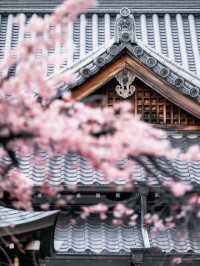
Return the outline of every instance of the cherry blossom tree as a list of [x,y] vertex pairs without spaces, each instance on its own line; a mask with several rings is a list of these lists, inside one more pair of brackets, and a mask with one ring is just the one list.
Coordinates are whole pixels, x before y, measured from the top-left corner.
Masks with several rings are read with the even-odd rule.
[[[125,178],[129,186],[134,184],[134,168],[135,162],[143,163],[138,159],[140,155],[148,156],[152,159],[162,156],[172,159],[178,156],[184,160],[195,160],[200,159],[199,148],[195,146],[189,149],[186,154],[180,154],[178,150],[172,149],[165,132],[151,125],[141,121],[139,117],[133,115],[131,105],[126,102],[117,104],[112,108],[95,108],[74,100],[68,91],[57,97],[57,88],[62,84],[74,83],[75,74],[68,71],[62,71],[47,79],[45,68],[52,62],[62,62],[59,55],[48,55],[48,49],[53,48],[58,42],[67,47],[68,41],[66,29],[68,24],[74,21],[80,13],[85,11],[89,7],[95,4],[94,0],[68,0],[58,7],[49,18],[44,20],[40,17],[34,15],[24,30],[33,34],[35,38],[23,41],[20,46],[12,50],[5,57],[0,66],[0,129],[1,157],[8,155],[11,159],[11,164],[1,166],[0,171],[1,175],[0,190],[2,199],[8,193],[15,207],[30,210],[31,206],[33,184],[19,171],[16,152],[23,154],[31,152],[35,154],[36,160],[39,150],[49,150],[52,154],[59,153],[76,152],[88,159],[95,168],[103,173],[106,178],[111,182],[116,179]],[[200,199],[191,186],[181,183],[172,176],[172,180],[166,183],[161,182],[165,192],[173,198],[172,205],[177,207],[178,213],[183,216],[199,203]],[[122,219],[130,218],[130,224],[134,224],[138,215],[132,210],[122,204],[117,204],[113,211],[115,225],[121,223]],[[96,206],[84,207],[82,217],[86,217],[91,213],[99,213],[101,218],[105,220],[108,207],[102,204]],[[157,215],[148,214],[146,218],[148,224],[156,224],[160,227],[173,224],[172,217],[167,220],[161,221]],[[40,188],[42,192],[52,196],[57,192],[46,183]],[[16,67],[16,76],[10,76],[8,72],[12,67]],[[43,56],[37,57],[38,50],[43,50]],[[124,158],[128,160],[122,165],[117,163]],[[180,199],[188,192],[188,196],[181,203]],[[52,25],[55,27],[52,32]]]

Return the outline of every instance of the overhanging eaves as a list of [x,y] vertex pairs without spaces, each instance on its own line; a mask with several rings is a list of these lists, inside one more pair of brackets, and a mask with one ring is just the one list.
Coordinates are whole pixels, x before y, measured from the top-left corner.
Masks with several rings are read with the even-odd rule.
[[[189,81],[179,75],[173,70],[161,63],[156,58],[149,54],[140,46],[136,44],[126,43],[127,44],[121,43],[117,44],[115,43],[97,57],[93,57],[92,61],[85,65],[82,65],[74,70],[77,75],[77,78],[75,82],[69,86],[63,86],[59,88],[59,94],[61,94],[67,90],[71,90],[74,97],[78,100],[80,100],[92,93],[111,79],[124,68],[130,68],[137,76],[140,79],[164,97],[186,111],[190,113],[195,117],[200,118],[200,103],[199,88]],[[87,89],[83,88],[87,86]]]
[[14,234],[19,234],[33,231],[41,229],[46,228],[54,224],[58,211],[29,212],[11,209],[0,206],[0,236],[6,236]]
[[[108,66],[118,59],[119,59],[122,54],[127,53],[136,62],[142,65],[151,72],[154,76],[172,89],[176,95],[176,100],[170,98],[168,94],[164,95],[161,87],[159,92],[177,105],[199,118],[200,116],[200,111],[198,111],[200,100],[200,80],[193,75],[176,64],[173,63],[168,59],[149,48],[136,39],[134,29],[134,19],[130,14],[129,9],[123,9],[116,22],[116,33],[115,40],[112,41],[108,47],[103,47],[72,66],[70,70],[76,73],[76,79],[74,83],[69,85],[61,84],[58,90],[59,95],[68,90],[74,91],[78,87],[82,86],[87,81],[99,73]],[[188,99],[188,106],[185,106],[185,101],[180,100],[183,96]],[[193,107],[190,108],[189,104],[196,105],[196,111],[191,111]],[[119,22],[121,18],[122,22]],[[128,26],[130,23],[131,27]]]

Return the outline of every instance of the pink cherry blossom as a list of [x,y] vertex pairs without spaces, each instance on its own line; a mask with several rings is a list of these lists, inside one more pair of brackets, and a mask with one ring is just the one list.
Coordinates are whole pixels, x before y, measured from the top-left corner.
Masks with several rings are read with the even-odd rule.
[[[40,17],[34,16],[25,28],[25,32],[30,32],[36,36],[32,39],[24,39],[18,48],[13,49],[5,57],[0,65],[0,123],[4,127],[0,132],[0,136],[11,138],[10,142],[6,144],[5,156],[9,155],[6,150],[11,150],[23,154],[34,154],[34,158],[42,151],[46,151],[53,156],[70,152],[74,152],[79,154],[89,161],[90,165],[100,172],[109,184],[123,179],[125,187],[130,187],[134,182],[134,162],[126,158],[142,155],[157,156],[164,156],[170,159],[177,157],[178,153],[177,149],[172,149],[167,138],[167,134],[154,126],[141,121],[139,117],[133,115],[130,103],[125,102],[117,104],[112,108],[93,108],[83,103],[76,102],[67,91],[63,96],[63,100],[54,100],[57,92],[57,86],[61,83],[70,83],[75,78],[74,74],[63,70],[48,79],[44,70],[53,59],[48,54],[49,49],[54,49],[57,42],[66,48],[68,38],[66,29],[69,23],[73,22],[78,15],[94,4],[95,0],[69,0],[62,3],[48,19],[44,20]],[[3,197],[3,191],[10,192],[17,207],[31,209],[32,185],[19,169],[14,168],[3,177],[4,167],[0,167],[0,171],[2,178],[0,185],[0,193]],[[134,224],[137,215],[123,204],[117,204],[114,208],[114,223],[121,223],[124,218],[131,223]],[[98,213],[101,219],[107,219],[108,206],[102,203],[97,205],[84,207],[82,217],[86,218],[92,213]],[[176,197],[180,197],[193,188],[189,185],[173,181],[165,184],[169,191]],[[41,192],[54,197],[59,190],[50,186],[51,173],[47,173],[49,177],[40,188]],[[200,158],[199,148],[195,146],[190,148],[185,155],[180,155],[181,159],[196,160]],[[164,223],[156,216],[152,216],[148,221],[156,224],[161,229]],[[16,76],[7,78],[8,71],[15,63],[17,67]],[[44,51],[44,56],[38,58],[38,50]],[[185,214],[188,210],[184,209],[180,215]],[[32,159],[36,165],[42,163]],[[78,188],[74,185],[73,192]],[[26,135],[19,138],[19,134]],[[190,203],[195,202],[192,198]]]
[[175,257],[174,259],[173,257],[172,264],[175,265],[180,265],[182,262],[182,258],[180,257]]
[[180,156],[182,160],[195,161],[200,160],[200,147],[198,145],[195,145],[191,146],[185,154],[183,154]]
[[92,214],[99,214],[100,218],[103,220],[105,220],[107,217],[108,207],[107,205],[103,203],[99,203],[99,204],[91,206],[85,206],[82,208],[83,212],[82,211],[81,218],[84,219],[85,219]]
[[192,186],[190,184],[186,184],[181,182],[169,181],[171,182],[166,182],[165,184],[176,197],[180,197],[184,195],[187,192],[192,190]]

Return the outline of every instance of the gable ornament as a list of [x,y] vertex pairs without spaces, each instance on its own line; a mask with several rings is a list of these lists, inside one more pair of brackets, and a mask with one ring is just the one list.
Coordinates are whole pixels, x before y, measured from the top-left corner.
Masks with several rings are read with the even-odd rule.
[[124,69],[116,75],[116,79],[118,82],[119,83],[115,88],[116,93],[121,97],[125,99],[133,95],[136,89],[133,83],[136,77],[130,70],[126,69]]
[[122,8],[119,15],[117,15],[115,27],[115,39],[116,43],[123,42],[127,43],[128,42],[134,43],[136,42],[135,25],[134,17],[133,16],[128,8],[124,7],[125,8]]

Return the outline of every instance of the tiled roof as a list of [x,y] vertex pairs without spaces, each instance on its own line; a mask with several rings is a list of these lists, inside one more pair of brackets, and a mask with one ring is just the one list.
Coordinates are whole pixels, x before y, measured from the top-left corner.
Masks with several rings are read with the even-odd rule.
[[[69,84],[60,84],[57,95],[60,97],[64,91],[72,90],[85,83],[91,78],[97,74],[103,69],[116,60],[125,53],[136,62],[141,64],[146,67],[158,78],[163,79],[161,80],[169,85],[175,92],[180,93],[194,101],[200,103],[200,79],[196,78],[183,69],[180,69],[177,65],[175,66],[170,60],[165,58],[156,52],[151,49],[147,48],[142,42],[137,40],[136,43],[131,43],[131,41],[123,41],[121,37],[119,42],[112,41],[108,46],[101,49],[87,57],[83,60],[77,63],[72,66],[71,71],[76,74],[76,78],[73,83]],[[200,115],[198,107],[192,111],[190,105],[186,105],[179,102],[179,97],[175,100],[173,97],[169,98],[170,101],[174,102],[175,105],[179,105],[185,111],[190,113],[200,119]],[[115,40],[120,36],[119,29],[115,32],[117,32]],[[142,72],[137,74],[139,79],[142,79]],[[109,78],[113,78],[116,76],[114,74]],[[125,32],[120,35],[125,36],[126,32]],[[168,98],[167,93],[164,97]],[[67,70],[64,68],[63,72]],[[131,37],[132,33],[128,36]],[[160,92],[162,95],[162,90]]]
[[[110,184],[105,179],[102,174],[96,171],[86,159],[77,154],[68,153],[68,154],[51,156],[46,152],[41,152],[35,160],[34,159],[33,155],[18,155],[21,170],[23,171],[25,175],[33,181],[34,185],[39,186],[45,181],[46,181],[55,186],[63,184],[67,186],[75,185],[86,186],[90,185],[95,186],[105,186]],[[170,171],[172,176],[176,175],[182,181],[200,184],[200,161],[190,162],[181,161],[179,160],[169,161],[159,158],[155,161],[164,169]],[[170,178],[162,174],[161,174],[155,166],[145,157],[140,157],[145,163],[155,174],[154,176],[146,172],[142,167],[138,165],[134,168],[133,175],[133,180],[137,182],[144,182],[148,181],[153,185],[158,185],[158,178],[166,181]],[[200,135],[197,133],[178,133],[170,133],[169,137],[173,147],[181,149],[182,151],[186,151],[188,147],[195,144],[199,145],[200,141]],[[0,164],[6,164],[10,162],[8,158],[0,158]],[[116,184],[124,184],[126,180],[116,180]]]
[[[89,185],[98,186],[105,186],[110,184],[105,179],[102,174],[96,171],[86,159],[77,154],[73,154],[59,155],[53,158],[49,158],[48,153],[42,153],[40,159],[43,163],[41,164],[33,163],[32,156],[27,156],[21,157],[20,167],[27,177],[31,179],[35,185],[41,185],[45,180],[54,186],[58,186],[62,184],[69,186],[76,185],[85,186]],[[163,159],[157,159],[156,162],[166,170],[170,168],[172,176],[175,174],[179,177],[181,181],[195,183],[200,184],[200,161],[192,162],[186,162],[178,160],[170,161]],[[158,185],[157,178],[167,181],[170,177],[165,176],[160,174],[158,170],[152,164],[146,157],[142,158],[145,163],[150,169],[154,171],[155,175],[153,177],[143,169],[143,167],[137,164],[133,172],[133,180],[139,182],[144,182],[149,181],[153,185]],[[117,184],[126,184],[125,180],[122,179],[115,182]]]
[[142,248],[144,247],[142,235],[139,226],[132,227],[128,226],[117,226],[113,225],[111,219],[104,222],[101,221],[95,217],[91,218],[87,220],[83,220],[74,225],[69,224],[66,216],[63,215],[59,217],[57,222],[56,227],[54,238],[54,248],[56,253],[65,254],[106,254],[125,254],[129,253],[131,248]]
[[0,236],[4,236],[6,235],[22,233],[31,231],[36,230],[50,226],[54,224],[55,216],[57,215],[58,211],[49,211],[33,212],[21,211],[0,206]]
[[150,240],[152,247],[158,247],[163,251],[168,253],[172,252],[185,253],[192,252],[200,254],[200,230],[199,226],[190,228],[183,227],[185,228],[174,229],[168,230],[161,232],[151,232],[150,235]]
[[[54,236],[54,248],[56,253],[69,255],[74,254],[112,254],[123,255],[130,254],[131,249],[145,248],[141,228],[140,226],[134,226],[134,227],[122,225],[120,226],[116,226],[112,224],[111,220],[101,221],[96,217],[89,218],[76,223],[75,225],[70,224],[66,216],[62,215],[58,219]],[[155,247],[159,248],[164,252],[169,253],[173,252],[182,253],[194,252],[192,253],[200,254],[200,235],[199,228],[187,228],[186,226],[182,228],[171,229],[160,232],[153,232],[148,229],[148,236],[150,243],[150,247]]]
[[[176,64],[185,70],[194,75],[191,79],[198,78],[200,74],[200,68],[199,64],[200,58],[200,17],[199,13],[181,13],[177,11],[177,13],[163,12],[165,13],[160,13],[156,12],[144,13],[146,12],[140,13],[134,12],[137,39],[143,43],[146,46],[151,48],[159,54],[164,56],[164,59],[168,58],[169,61]],[[69,26],[69,52],[68,52],[58,45],[48,53],[61,53],[64,60],[64,65],[49,65],[47,71],[47,75],[51,75],[60,69],[60,67],[70,67],[76,62],[83,59],[88,55],[91,56],[91,52],[98,51],[103,45],[107,46],[111,39],[113,38],[115,30],[116,12],[114,13],[108,10],[107,13],[94,13],[82,14],[78,20],[74,24]],[[25,22],[29,20],[32,14],[30,13],[25,13],[25,17],[21,16],[20,27],[14,21],[15,13],[0,13],[0,61],[3,57],[12,47],[16,47],[24,38],[31,38],[30,34],[23,32]],[[116,5],[119,14],[119,12],[122,5]],[[178,1],[170,1],[172,3]]]
[[7,208],[0,206],[0,228],[8,227],[12,227],[14,225],[19,225],[33,222],[55,214],[58,211],[36,212],[29,212],[16,210]]
[[[198,0],[190,0],[192,1],[184,0],[163,0],[162,2],[158,0],[122,0],[124,1],[117,0],[111,1],[113,0],[98,0],[98,8],[101,9],[114,9],[126,6],[130,8],[137,9],[162,9],[160,10],[167,9],[200,9],[200,4]],[[63,1],[61,0],[34,0],[36,1],[30,0],[1,0],[1,6],[8,9],[12,10],[18,8],[31,10],[34,9],[45,9],[52,10],[56,5],[61,3]]]

